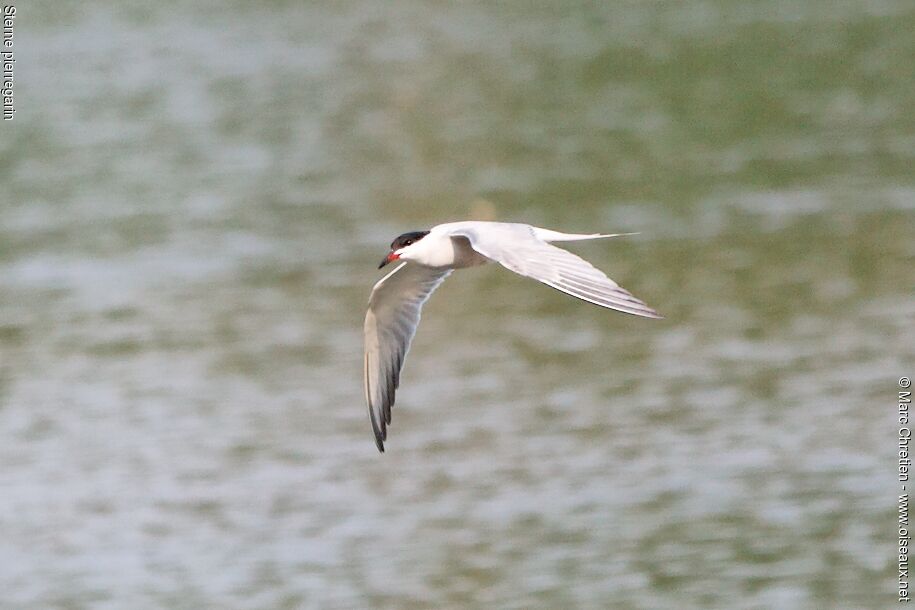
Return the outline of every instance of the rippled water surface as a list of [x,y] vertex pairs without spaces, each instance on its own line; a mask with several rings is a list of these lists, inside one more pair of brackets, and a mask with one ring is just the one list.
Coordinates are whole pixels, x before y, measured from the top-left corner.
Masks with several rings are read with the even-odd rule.
[[[690,1],[587,4],[300,3],[16,3],[16,119],[0,132],[0,608],[884,608],[895,600],[895,381],[915,363],[915,36],[911,2]],[[633,318],[581,303],[494,266],[459,272],[431,298],[404,375],[386,455],[376,453],[363,404],[361,326],[366,299],[389,241],[402,232],[464,217],[519,221],[571,231],[639,231],[638,237],[570,245],[663,314],[663,322]]]

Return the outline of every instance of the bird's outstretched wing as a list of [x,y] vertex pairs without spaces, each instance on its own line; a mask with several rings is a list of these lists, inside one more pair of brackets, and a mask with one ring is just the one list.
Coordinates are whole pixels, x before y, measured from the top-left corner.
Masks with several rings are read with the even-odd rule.
[[475,251],[521,275],[532,278],[567,294],[600,306],[647,318],[662,318],[658,313],[586,261],[567,251],[552,245],[546,241],[566,241],[610,237],[614,235],[582,235],[564,234],[523,224],[509,223],[467,223],[455,223],[455,228],[448,231],[453,236],[465,237]]
[[369,300],[369,304],[364,323],[364,386],[367,405],[378,449],[383,453],[387,427],[391,420],[391,410],[404,360],[419,323],[422,306],[439,284],[450,274],[450,270],[434,269],[404,262],[375,284]]

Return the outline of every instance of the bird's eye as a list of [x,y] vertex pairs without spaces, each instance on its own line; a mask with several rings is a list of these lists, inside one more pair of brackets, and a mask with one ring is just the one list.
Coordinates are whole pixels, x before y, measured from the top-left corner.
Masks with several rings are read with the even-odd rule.
[[411,239],[410,241],[409,239],[404,242],[404,246],[408,246],[412,244],[413,243]]

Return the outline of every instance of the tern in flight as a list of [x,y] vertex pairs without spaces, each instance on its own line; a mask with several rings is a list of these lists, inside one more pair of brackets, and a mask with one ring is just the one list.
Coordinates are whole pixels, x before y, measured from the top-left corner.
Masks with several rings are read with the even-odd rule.
[[661,318],[658,313],[583,259],[550,243],[614,237],[627,234],[568,234],[518,223],[467,221],[436,225],[429,230],[404,233],[392,242],[390,251],[380,264],[379,269],[394,261],[401,261],[399,265],[374,285],[364,323],[364,389],[370,419],[378,449],[382,453],[403,363],[420,320],[421,308],[430,295],[453,270],[475,266],[493,261],[518,274],[532,278],[560,291],[599,306],[647,318]]

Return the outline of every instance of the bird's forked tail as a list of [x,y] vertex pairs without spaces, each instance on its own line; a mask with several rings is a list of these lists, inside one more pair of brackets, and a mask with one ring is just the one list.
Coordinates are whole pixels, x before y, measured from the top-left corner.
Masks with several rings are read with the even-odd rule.
[[608,238],[624,236],[637,235],[638,233],[597,234],[570,234],[537,227],[532,227],[536,237],[546,242],[587,240],[604,238]]

